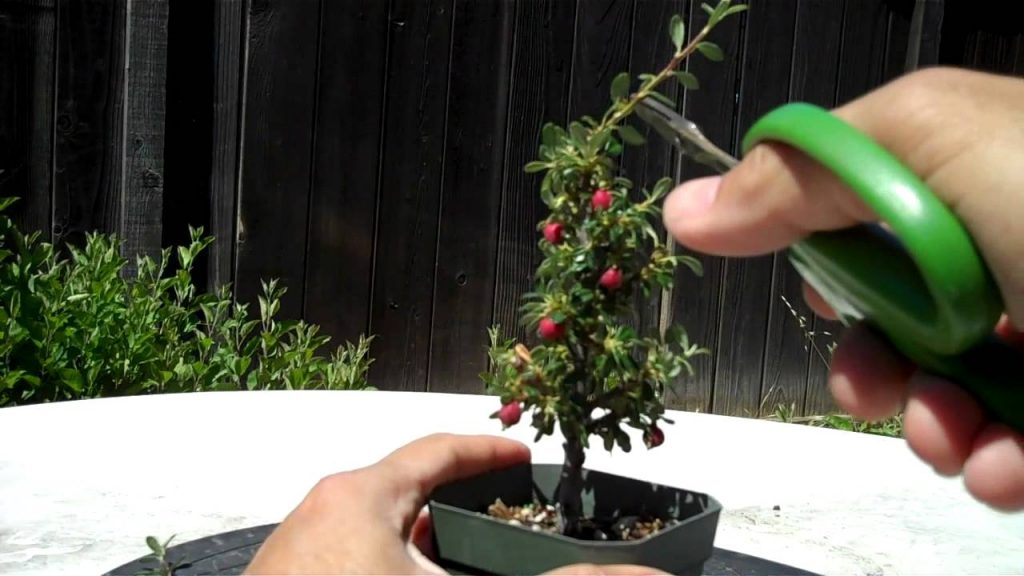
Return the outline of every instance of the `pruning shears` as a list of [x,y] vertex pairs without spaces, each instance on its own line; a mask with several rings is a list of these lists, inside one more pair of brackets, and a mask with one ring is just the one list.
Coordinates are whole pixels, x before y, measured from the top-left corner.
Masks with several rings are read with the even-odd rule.
[[[843,324],[865,323],[921,368],[959,384],[995,419],[1024,434],[1024,382],[1019,373],[1024,356],[994,334],[1004,307],[1002,295],[968,231],[917,175],[871,138],[824,109],[797,101],[779,107],[757,120],[742,139],[743,154],[763,141],[784,143],[815,160],[831,172],[870,207],[888,227],[872,223],[841,230],[814,233],[786,249],[790,261],[799,274],[831,306]],[[724,174],[740,161],[712,144],[695,124],[649,96],[635,109],[638,116],[685,155]]]

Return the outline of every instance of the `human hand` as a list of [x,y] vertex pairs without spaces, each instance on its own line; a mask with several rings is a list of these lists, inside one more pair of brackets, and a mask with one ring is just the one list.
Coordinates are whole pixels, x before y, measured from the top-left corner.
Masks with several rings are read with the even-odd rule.
[[[955,69],[929,69],[909,74],[833,111],[839,117],[868,134],[907,165],[959,216],[975,239],[1002,292],[1007,310],[997,330],[1013,342],[1024,343],[1014,326],[1024,326],[1024,225],[1024,96],[1024,83],[1019,79]],[[857,418],[874,421],[904,411],[904,435],[913,451],[942,475],[963,474],[966,487],[974,497],[1000,510],[1024,510],[1024,436],[986,418],[978,404],[957,386],[920,371],[864,327],[852,327],[835,350],[829,384],[839,406]],[[782,249],[816,231],[833,230],[879,219],[830,172],[796,150],[778,143],[759,144],[727,175],[690,181],[675,189],[665,201],[664,224],[679,242],[701,252],[732,257],[754,256]],[[814,291],[805,285],[805,298],[817,314],[834,319],[835,315]]]
[[[429,516],[422,512],[429,494],[439,485],[530,460],[529,448],[519,442],[489,436],[462,436],[439,434],[421,439],[402,447],[372,466],[329,476],[320,481],[299,505],[274,531],[261,547],[246,570],[246,574],[445,574],[432,560]],[[607,575],[653,574],[658,571],[635,566],[570,565],[550,573],[564,576],[590,574]]]

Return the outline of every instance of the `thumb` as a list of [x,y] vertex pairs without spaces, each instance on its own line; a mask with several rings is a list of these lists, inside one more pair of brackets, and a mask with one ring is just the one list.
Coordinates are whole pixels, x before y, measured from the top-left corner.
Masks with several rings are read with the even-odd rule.
[[373,481],[386,497],[389,514],[398,532],[408,537],[430,494],[437,487],[447,483],[529,461],[531,452],[526,445],[506,438],[483,435],[472,436],[448,434],[435,434],[417,440],[396,450],[372,467]]
[[[960,217],[975,239],[1002,290],[1011,317],[1018,326],[1024,318],[1024,268],[1015,265],[1017,247],[1024,245],[1024,228],[1015,225],[1024,215],[1024,173],[1014,168],[1024,164],[1024,133],[1017,128],[1024,119],[1024,84],[1017,79],[964,70],[930,69],[909,74],[837,109],[833,113],[870,136],[909,167]],[[724,256],[753,256],[783,249],[813,232],[845,228],[861,222],[877,222],[877,216],[824,167],[794,149],[776,142],[757,145],[733,170],[723,176],[690,181],[675,189],[664,202],[664,223],[679,242],[697,251]]]

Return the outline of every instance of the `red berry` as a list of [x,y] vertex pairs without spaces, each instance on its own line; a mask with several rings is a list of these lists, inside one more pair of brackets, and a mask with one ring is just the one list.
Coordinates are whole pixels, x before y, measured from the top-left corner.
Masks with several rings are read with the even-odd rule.
[[653,426],[649,431],[645,432],[643,440],[645,444],[648,448],[652,448],[660,446],[664,441],[664,434],[662,430],[656,426]]
[[600,278],[599,282],[600,286],[608,290],[614,290],[620,287],[622,283],[622,272],[617,267],[613,266],[605,271]]
[[543,232],[545,239],[552,244],[558,244],[562,239],[563,225],[556,222],[554,223],[550,223],[545,226]]
[[603,210],[607,209],[611,206],[613,198],[611,192],[605,189],[599,189],[592,195],[592,205],[595,210]]
[[543,318],[539,324],[539,332],[542,338],[549,341],[561,339],[565,334],[565,326],[556,322],[549,318]]
[[510,402],[510,403],[503,405],[499,411],[498,416],[504,427],[509,427],[517,424],[520,420],[522,412],[522,407],[520,403],[516,402]]

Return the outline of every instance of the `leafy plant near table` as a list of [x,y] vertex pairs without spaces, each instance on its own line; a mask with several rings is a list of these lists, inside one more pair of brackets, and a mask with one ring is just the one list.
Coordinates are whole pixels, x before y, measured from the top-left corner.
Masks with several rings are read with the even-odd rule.
[[[139,258],[135,279],[125,279],[126,259],[120,255],[118,238],[113,235],[90,234],[82,247],[69,247],[67,256],[40,240],[38,233],[25,235],[4,212],[15,201],[11,197],[0,199],[0,406],[105,396],[168,392],[250,389],[365,389],[371,337],[341,345],[327,358],[318,353],[330,340],[314,325],[299,321],[282,321],[277,318],[284,289],[275,281],[263,282],[258,318],[251,318],[248,305],[234,303],[227,285],[214,292],[200,292],[190,275],[197,257],[213,240],[193,228],[189,245],[163,250],[159,259]],[[169,271],[174,252],[178,269]]]
[[599,120],[588,116],[563,127],[553,124],[543,126],[539,160],[527,163],[526,172],[544,173],[539,192],[550,213],[537,227],[544,237],[539,243],[544,259],[537,269],[535,291],[523,295],[523,322],[538,332],[544,343],[531,349],[512,340],[502,340],[497,327],[490,330],[490,371],[481,375],[489,391],[501,396],[502,408],[491,415],[507,427],[519,422],[523,411],[531,411],[537,440],[559,428],[564,440],[564,460],[558,501],[562,534],[580,534],[582,515],[582,470],[591,435],[600,437],[606,450],[631,450],[631,441],[623,426],[641,430],[647,448],[659,446],[665,438],[659,424],[664,418],[663,394],[667,383],[684,372],[692,373],[691,358],[706,351],[690,342],[684,329],[675,327],[659,338],[640,336],[622,321],[630,312],[634,294],[670,287],[679,263],[701,274],[698,260],[673,254],[655,231],[661,201],[673,185],[670,178],[661,179],[635,203],[629,195],[635,184],[620,174],[615,158],[622,153],[623,144],[644,145],[644,137],[627,121],[641,100],[651,97],[676,105],[656,88],[671,79],[692,90],[700,84],[694,74],[676,69],[696,51],[712,61],[723,60],[722,49],[706,39],[718,22],[747,8],[722,0],[714,7],[702,5],[710,19],[688,43],[683,18],[677,15],[670,20],[669,34],[676,51],[660,72],[637,76],[638,88],[631,92],[635,80],[625,72],[615,77],[611,85],[612,104]]
[[188,567],[188,562],[175,562],[169,559],[168,554],[168,547],[175,536],[172,536],[162,543],[155,536],[146,536],[146,542],[147,546],[150,550],[150,554],[142,560],[149,561],[154,563],[158,566],[140,572],[135,576],[174,576],[177,570]]

